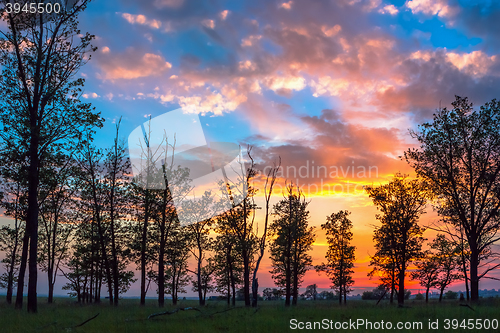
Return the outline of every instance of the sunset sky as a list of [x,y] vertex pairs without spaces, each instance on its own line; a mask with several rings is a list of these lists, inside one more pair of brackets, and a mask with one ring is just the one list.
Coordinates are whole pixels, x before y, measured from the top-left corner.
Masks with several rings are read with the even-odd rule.
[[[429,119],[437,108],[451,105],[455,95],[466,96],[478,106],[500,95],[500,59],[497,55],[500,47],[500,3],[490,0],[416,0],[406,1],[356,0],[229,1],[167,0],[136,1],[130,0],[95,0],[80,17],[80,29],[96,35],[94,45],[99,48],[79,73],[86,79],[83,100],[91,102],[106,120],[104,128],[97,133],[96,142],[101,147],[111,146],[114,124],[122,116],[121,134],[124,139],[150,116],[155,117],[181,107],[185,112],[199,114],[206,138],[210,141],[235,142],[245,147],[251,144],[260,167],[271,165],[280,155],[284,171],[279,183],[283,186],[285,179],[302,185],[310,200],[311,224],[318,227],[326,221],[326,216],[341,209],[351,211],[357,260],[355,268],[355,293],[374,288],[378,282],[367,278],[369,256],[374,254],[372,239],[376,210],[361,185],[386,183],[396,172],[413,174],[406,162],[399,159],[404,150],[415,145],[408,130]],[[327,249],[324,235],[320,230],[312,253],[314,264],[321,264]],[[303,287],[316,282],[322,289],[331,286],[325,275],[312,271],[307,273]],[[269,259],[263,262],[259,279],[261,288],[272,287]],[[421,220],[422,226],[437,220],[437,216],[430,208]],[[484,280],[479,289],[499,289],[498,282]],[[40,295],[46,290],[45,280],[39,280]],[[128,296],[138,295],[138,286],[133,286]],[[432,240],[434,233],[426,232],[424,236]],[[460,282],[453,290],[465,289]],[[283,197],[277,192],[274,201]]]

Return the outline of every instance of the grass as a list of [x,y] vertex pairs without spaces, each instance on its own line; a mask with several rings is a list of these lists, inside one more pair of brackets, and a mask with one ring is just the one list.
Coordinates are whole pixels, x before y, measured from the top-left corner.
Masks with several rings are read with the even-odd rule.
[[[418,321],[423,323],[423,330],[402,330],[406,332],[444,332],[444,319],[458,319],[459,323],[464,319],[496,319],[500,322],[500,299],[482,299],[480,303],[472,306],[475,311],[459,305],[459,301],[436,302],[408,301],[406,308],[398,308],[394,305],[384,304],[375,305],[375,301],[352,301],[341,308],[336,302],[324,301],[301,301],[297,307],[285,308],[283,302],[260,302],[259,308],[245,308],[242,303],[238,303],[236,308],[229,310],[224,302],[210,302],[199,311],[182,311],[169,315],[160,316],[147,320],[149,314],[176,309],[171,305],[159,310],[154,300],[148,300],[145,307],[138,306],[139,299],[123,299],[117,308],[110,306],[105,302],[99,305],[80,305],[69,299],[57,298],[54,304],[46,304],[44,299],[39,299],[39,313],[30,315],[26,310],[18,311],[4,302],[0,302],[0,332],[134,332],[283,332],[298,331],[290,329],[290,320],[295,319],[299,322],[316,322],[326,319],[335,321],[345,321],[363,319],[373,322],[390,321],[395,325],[399,321]],[[498,330],[458,329],[456,330],[449,329],[450,332],[498,332]],[[428,320],[434,321],[439,319],[439,330],[428,330]],[[197,301],[182,301],[177,307],[197,306]],[[375,332],[380,330],[360,328],[355,332]],[[97,317],[80,327],[75,327],[98,313]],[[334,328],[331,332],[339,332]],[[400,331],[393,328],[393,332]]]

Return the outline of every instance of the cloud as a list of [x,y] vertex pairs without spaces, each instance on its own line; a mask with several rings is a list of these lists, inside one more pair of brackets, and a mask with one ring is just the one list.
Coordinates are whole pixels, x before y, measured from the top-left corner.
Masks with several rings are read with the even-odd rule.
[[90,93],[81,94],[83,95],[81,96],[86,99],[95,99],[101,97],[101,96],[94,92]]
[[420,13],[427,15],[432,15],[430,16],[436,15],[440,17],[449,17],[455,15],[459,8],[449,5],[447,0],[408,0],[405,5],[415,14]]
[[391,4],[392,5],[387,5],[380,9],[379,8],[379,13],[385,14],[396,15],[400,12],[399,11],[395,6]]
[[226,19],[230,12],[229,10],[224,10],[220,12],[219,15],[220,19],[222,20],[226,20]]
[[160,75],[172,67],[170,63],[165,60],[163,56],[151,53],[139,54],[141,53],[134,49],[130,49],[126,52],[121,54],[114,54],[108,53],[97,58],[101,71],[99,74],[99,78],[107,80],[130,79],[135,79],[143,77],[154,76]]
[[210,19],[206,19],[202,21],[202,25],[207,28],[212,29],[216,28],[215,27],[215,21]]
[[446,54],[448,61],[452,63],[458,69],[467,73],[472,76],[477,77],[486,75],[491,73],[490,69],[497,61],[497,55],[489,56],[481,51],[474,51],[470,53],[461,53],[449,52]]
[[158,20],[153,19],[149,19],[145,16],[140,14],[139,15],[135,15],[127,13],[122,13],[121,16],[131,24],[135,24],[144,25],[148,26],[154,29],[158,29],[162,26],[162,22]]
[[288,2],[280,3],[282,4],[278,7],[288,10],[290,10],[292,8],[293,2],[294,1],[289,1]]

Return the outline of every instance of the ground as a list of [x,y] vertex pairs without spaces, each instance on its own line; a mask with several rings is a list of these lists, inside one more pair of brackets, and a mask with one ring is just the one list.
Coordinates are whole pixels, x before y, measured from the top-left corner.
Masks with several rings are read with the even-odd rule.
[[[209,301],[205,307],[198,307],[196,301],[184,301],[176,307],[169,305],[159,310],[154,300],[148,300],[146,306],[141,307],[136,299],[121,300],[120,305],[116,308],[104,303],[100,305],[80,305],[69,299],[57,298],[54,304],[45,304],[46,299],[40,298],[38,314],[28,314],[26,310],[18,311],[6,304],[3,299],[0,303],[0,331],[7,332],[165,332],[287,332],[304,330],[309,327],[321,331],[379,332],[387,329],[388,322],[393,325],[392,332],[498,332],[500,317],[500,299],[482,299],[480,303],[470,307],[460,306],[459,301],[450,301],[439,303],[434,300],[428,304],[422,301],[408,301],[406,308],[400,308],[386,304],[375,305],[374,301],[352,301],[341,307],[336,302],[324,301],[300,301],[297,307],[285,308],[283,302],[272,301],[260,302],[259,308],[245,308],[241,302],[235,308],[229,310],[223,301]],[[163,315],[148,319],[149,314],[193,306],[200,310],[179,311],[170,315]],[[407,330],[395,328],[398,322],[414,327]],[[490,329],[477,329],[483,324],[490,323]],[[98,314],[99,315],[81,326],[75,327]],[[335,324],[344,325],[344,329],[335,329]],[[428,323],[432,323],[438,329],[430,329]],[[371,329],[366,326],[371,321]],[[356,323],[361,324],[354,329]],[[417,323],[422,323],[421,329]]]

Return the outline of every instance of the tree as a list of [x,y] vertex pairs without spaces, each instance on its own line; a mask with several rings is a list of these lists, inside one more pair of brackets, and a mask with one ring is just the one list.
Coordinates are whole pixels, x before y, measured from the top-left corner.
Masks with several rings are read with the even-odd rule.
[[323,291],[318,294],[317,298],[323,300],[334,300],[335,298],[335,294],[333,292],[329,291]]
[[431,245],[431,249],[435,250],[435,258],[438,269],[438,274],[436,278],[436,287],[438,287],[440,291],[439,301],[441,301],[443,296],[444,291],[448,285],[457,280],[462,278],[462,275],[458,271],[460,268],[460,250],[456,243],[447,239],[444,234],[438,234]]
[[327,262],[315,267],[319,271],[324,271],[330,278],[333,284],[332,287],[338,294],[340,305],[342,302],[342,295],[344,299],[344,305],[346,302],[346,295],[351,291],[350,287],[355,282],[352,278],[355,255],[355,247],[350,245],[353,235],[351,231],[352,227],[352,222],[348,219],[349,211],[341,211],[334,213],[327,217],[327,222],[320,227],[326,231],[328,250],[326,256]]
[[165,272],[165,291],[171,295],[173,305],[177,305],[178,294],[187,292],[184,288],[188,285],[190,278],[188,274],[189,242],[190,242],[188,231],[186,228],[181,228],[178,220],[175,220],[165,244],[165,263],[166,267]]
[[263,299],[266,300],[279,300],[281,297],[283,293],[284,292],[280,289],[274,288],[265,288],[263,291]]
[[222,181],[220,182],[222,197],[221,206],[225,208],[225,213],[221,214],[218,220],[219,228],[232,237],[234,236],[234,247],[237,251],[242,263],[243,297],[245,302],[245,306],[251,306],[250,287],[250,274],[254,259],[255,254],[258,250],[259,240],[255,232],[255,210],[258,208],[254,201],[254,197],[257,190],[251,185],[257,173],[251,153],[251,149],[249,146],[247,153],[251,163],[245,171],[245,164],[240,161],[239,170],[233,170],[237,175],[237,179]]
[[0,170],[3,177],[2,189],[0,192],[0,205],[4,210],[4,214],[14,218],[14,225],[12,228],[10,225],[4,226],[0,229],[0,251],[6,254],[2,261],[7,271],[0,276],[0,287],[6,289],[6,302],[11,305],[14,285],[17,281],[16,275],[18,271],[21,257],[21,241],[26,241],[25,221],[26,219],[26,190],[23,184],[23,176],[20,174],[23,168],[19,165],[13,165],[8,163],[2,163]]
[[303,193],[291,184],[287,186],[286,197],[274,205],[274,213],[277,217],[269,227],[270,236],[274,238],[270,246],[270,252],[273,270],[271,272],[276,285],[285,289],[285,305],[290,306],[290,298],[293,296],[293,305],[297,305],[298,293],[298,289],[302,281],[302,279],[312,262],[312,258],[308,253],[311,249],[315,238],[314,227],[309,227],[308,223],[309,213],[307,209],[308,202],[306,202]]
[[382,283],[375,288],[371,291],[364,291],[362,295],[362,299],[365,300],[380,300],[383,298],[388,298],[387,292],[388,288],[386,284]]
[[318,294],[317,289],[317,284],[313,284],[307,286],[305,291],[303,295],[306,299],[309,298],[313,298],[311,299],[316,300]]
[[[38,202],[39,172],[45,161],[46,156],[45,152],[58,145],[64,146],[64,150],[72,150],[81,140],[82,130],[102,125],[102,119],[96,114],[88,103],[82,103],[79,99],[84,81],[82,78],[73,79],[80,68],[90,57],[87,52],[97,50],[89,44],[95,36],[88,33],[82,34],[78,28],[78,16],[86,7],[89,1],[83,0],[70,7],[62,7],[60,14],[31,13],[22,11],[18,13],[8,12],[5,5],[10,1],[2,0],[1,18],[7,23],[8,31],[1,31],[0,44],[0,63],[2,70],[0,81],[0,119],[3,125],[3,130],[0,134],[4,152],[15,150],[19,151],[21,160],[27,161],[28,179],[26,230],[29,242],[23,242],[23,246],[29,247],[28,312],[37,312],[37,266],[38,244]],[[16,308],[22,308],[24,275],[28,262],[28,251],[23,251],[19,272]],[[20,1],[21,7],[31,1]]]
[[443,216],[451,217],[446,221],[458,230],[462,229],[470,249],[470,278],[471,300],[476,302],[479,297],[479,279],[487,277],[487,273],[496,268],[500,267],[499,263],[492,263],[479,272],[481,257],[490,246],[500,239],[499,231],[500,225],[500,102],[493,100],[476,110],[467,98],[457,96],[450,111],[446,107],[436,112],[432,122],[427,122],[419,126],[418,131],[411,131],[411,136],[419,141],[420,148],[409,149],[405,154],[406,161],[415,169],[417,174],[430,183],[437,196],[438,212]]
[[[458,298],[458,293],[451,290],[450,290],[445,293],[444,298],[447,299],[453,300]],[[441,298],[440,296],[440,300],[441,302]]]
[[113,280],[113,304],[117,307],[120,293],[120,262],[118,256],[119,248],[118,250],[117,227],[118,222],[127,212],[126,207],[128,203],[125,191],[127,189],[126,184],[129,180],[127,174],[130,169],[130,163],[126,155],[125,147],[123,142],[119,140],[119,130],[121,118],[116,125],[116,133],[112,147],[106,151],[106,157],[104,161],[105,171],[105,177],[104,175],[106,206],[107,214],[106,219],[109,225],[109,233],[111,241],[111,259],[110,263]]
[[23,226],[20,221],[16,220],[13,228],[9,225],[0,227],[0,252],[5,253],[5,257],[1,261],[7,271],[0,276],[0,288],[8,290],[6,298],[8,304],[10,304],[12,300],[13,287],[16,280],[16,273],[19,266],[20,258],[20,241],[23,230]]
[[406,270],[410,263],[421,256],[421,249],[424,239],[422,235],[424,230],[417,223],[420,215],[425,212],[425,206],[430,196],[428,186],[418,179],[410,180],[404,175],[396,174],[393,180],[387,184],[376,187],[366,187],[368,194],[382,214],[377,214],[376,218],[382,223],[376,228],[373,237],[375,244],[376,252],[372,259],[376,269],[380,266],[383,270],[388,267],[387,263],[394,268],[397,274],[398,289],[398,306],[404,306],[404,286]]
[[210,192],[205,192],[201,199],[184,202],[182,206],[184,216],[190,221],[195,222],[185,226],[189,235],[190,243],[189,248],[196,261],[196,270],[188,270],[196,276],[193,290],[198,292],[200,306],[205,305],[205,298],[207,290],[212,275],[215,270],[215,266],[210,264],[210,260],[207,256],[212,249],[213,245],[213,240],[209,236],[212,224],[212,219],[200,220],[204,217],[212,215],[209,210],[213,207],[213,198]]
[[417,280],[422,287],[426,288],[426,292],[425,299],[426,303],[428,302],[429,290],[435,287],[437,283],[437,279],[439,274],[439,268],[438,261],[434,253],[430,251],[425,251],[419,259],[415,262],[416,270],[411,273],[411,279]]
[[52,303],[55,283],[60,264],[67,256],[69,251],[69,247],[74,229],[72,222],[73,222],[76,211],[76,205],[74,200],[79,184],[78,175],[79,171],[73,158],[64,154],[52,154],[50,161],[41,169],[40,178],[41,181],[39,191],[39,214],[40,218],[39,233],[39,257],[38,261],[42,270],[47,273],[48,289],[48,303]]
[[[108,241],[108,233],[104,221],[106,218],[106,203],[105,178],[105,171],[102,161],[103,157],[103,153],[88,142],[80,152],[79,163],[81,169],[82,185],[80,196],[81,209],[85,211],[86,218],[84,222],[90,221],[90,236],[92,255],[92,260],[94,259],[94,255],[99,254],[104,267],[104,271],[108,289],[108,295],[110,304],[114,304],[113,297],[113,279],[107,247]],[[93,274],[93,266],[91,263],[90,271],[91,277]]]
[[[266,178],[264,186],[265,206],[264,225],[264,229],[262,235],[258,241],[258,245],[259,247],[256,261],[253,273],[252,282],[252,307],[256,307],[258,299],[258,284],[257,273],[259,269],[261,260],[263,258],[266,246],[266,240],[268,225],[270,210],[270,201],[277,175],[281,165],[281,158],[279,158],[279,163],[269,170]],[[250,150],[249,152],[249,156],[251,159]],[[253,159],[252,164],[253,166]]]
[[227,294],[227,304],[235,306],[236,296],[236,288],[242,283],[243,263],[241,256],[241,252],[238,248],[237,237],[233,232],[230,221],[231,214],[223,214],[217,217],[216,228],[217,235],[213,245],[214,252],[214,260],[216,264],[215,276],[216,286],[216,291]]

